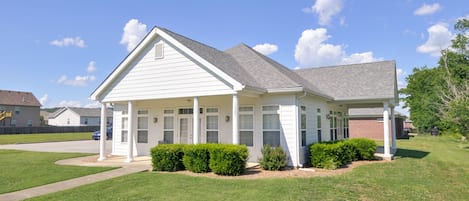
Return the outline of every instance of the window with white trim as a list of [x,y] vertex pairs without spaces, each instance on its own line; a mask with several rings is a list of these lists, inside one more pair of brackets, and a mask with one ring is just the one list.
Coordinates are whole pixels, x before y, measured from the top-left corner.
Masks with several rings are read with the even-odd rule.
[[165,109],[164,112],[164,125],[163,132],[164,134],[163,139],[163,143],[166,144],[173,144],[174,142],[174,110],[172,109]]
[[307,126],[306,128],[307,123],[306,118],[307,120],[306,113],[306,106],[300,106],[301,114],[301,145],[302,147],[306,146],[306,140]]
[[279,106],[277,105],[273,105],[271,106],[262,106],[262,111],[263,119],[262,117],[263,123],[262,121],[263,129],[263,144],[265,145],[267,144],[271,146],[271,147],[275,147],[280,146],[280,129],[279,110]]
[[217,143],[219,142],[218,135],[218,120],[219,122],[218,108],[207,108],[206,111],[206,142],[209,143]]
[[330,140],[333,141],[337,140],[337,121],[336,112],[332,111],[330,111],[329,114],[330,131]]
[[317,140],[318,142],[322,142],[322,122],[321,109],[319,108],[317,108]]
[[124,110],[123,112],[122,110],[122,114],[121,131],[121,142],[128,142],[128,128],[129,130],[128,123],[128,114],[126,110]]
[[159,43],[155,44],[155,59],[160,59],[164,58],[164,43]]
[[344,138],[349,138],[349,120],[348,116],[345,116],[344,119],[344,129],[343,127],[344,133]]
[[148,143],[148,110],[139,110],[137,113],[137,143]]
[[247,146],[253,146],[253,107],[251,106],[242,106],[240,107],[239,108],[239,128],[240,144],[244,144]]

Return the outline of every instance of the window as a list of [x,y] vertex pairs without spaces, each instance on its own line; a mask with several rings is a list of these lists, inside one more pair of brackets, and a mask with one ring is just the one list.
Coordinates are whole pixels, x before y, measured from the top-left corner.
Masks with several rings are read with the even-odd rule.
[[86,118],[85,117],[84,122],[85,125],[88,124],[88,118]]
[[32,127],[33,121],[32,120],[28,120],[27,123],[28,126],[31,127]]
[[[178,110],[178,114],[193,114],[193,108],[181,108]],[[199,111],[200,114],[204,113],[203,112],[203,108],[200,108]]]
[[12,119],[10,123],[11,126],[14,127],[16,126],[16,120],[14,119]]
[[15,114],[18,115],[20,114],[20,107],[16,106],[15,109]]
[[159,43],[155,45],[155,59],[160,59],[164,58],[164,43]]
[[263,145],[267,144],[271,146],[271,147],[275,147],[280,146],[280,123],[278,111],[279,110],[279,106],[264,106],[262,107],[263,119]]
[[122,111],[122,120],[121,124],[122,122],[121,131],[121,142],[128,142],[128,115],[127,111]]
[[317,108],[317,138],[318,142],[322,142],[322,132],[321,117],[322,119],[321,114],[321,109],[319,108]]
[[307,125],[306,116],[306,106],[302,106],[300,107],[301,109],[301,144],[303,147],[306,146],[306,134],[307,130],[306,123]]
[[148,143],[148,111],[146,110],[139,110],[137,113],[137,143]]
[[344,119],[344,126],[343,131],[344,129],[343,134],[344,132],[344,138],[349,138],[349,119],[347,115]]
[[207,111],[206,120],[206,142],[209,143],[217,143],[219,142],[218,137],[218,108],[207,108],[206,113]]
[[330,136],[330,141],[334,141],[334,136],[333,132],[334,133],[333,129],[334,125],[333,120],[333,111],[329,111],[329,120]]
[[244,144],[247,146],[253,146],[253,107],[251,106],[242,106],[240,107],[239,108],[239,126],[240,144]]
[[173,144],[174,142],[174,110],[170,109],[166,109],[168,110],[164,110],[164,127],[163,131],[164,133],[163,140],[164,144]]

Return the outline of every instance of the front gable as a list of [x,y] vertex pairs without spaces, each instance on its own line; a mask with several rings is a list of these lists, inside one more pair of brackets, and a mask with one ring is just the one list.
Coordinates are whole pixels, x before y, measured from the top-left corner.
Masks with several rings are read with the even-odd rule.
[[[207,62],[175,40],[162,32],[155,32],[156,27],[98,88],[92,95],[92,99],[99,100],[105,102],[170,98],[204,96],[230,94],[236,93],[235,90],[239,89],[239,83],[218,71],[216,67]],[[156,45],[163,45],[163,56],[156,54]]]

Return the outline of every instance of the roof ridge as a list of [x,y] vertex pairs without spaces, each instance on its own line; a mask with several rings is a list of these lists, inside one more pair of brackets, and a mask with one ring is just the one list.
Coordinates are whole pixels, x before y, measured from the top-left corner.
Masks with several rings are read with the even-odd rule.
[[366,62],[360,63],[347,64],[333,65],[326,66],[314,67],[310,67],[295,69],[292,71],[298,71],[307,70],[316,69],[333,68],[337,68],[351,66],[371,64],[382,63],[386,63],[391,62],[395,63],[395,60],[383,60],[379,61]]

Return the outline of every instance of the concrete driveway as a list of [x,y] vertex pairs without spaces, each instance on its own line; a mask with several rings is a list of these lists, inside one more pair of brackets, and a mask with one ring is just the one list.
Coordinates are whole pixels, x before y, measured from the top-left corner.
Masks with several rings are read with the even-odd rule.
[[[29,151],[52,152],[75,153],[99,153],[99,140],[84,140],[82,141],[74,141],[56,142],[38,143],[22,144],[18,144],[0,145],[0,149],[4,149],[25,150]],[[111,153],[111,145],[112,141],[107,139],[106,144],[106,152],[107,154]]]

